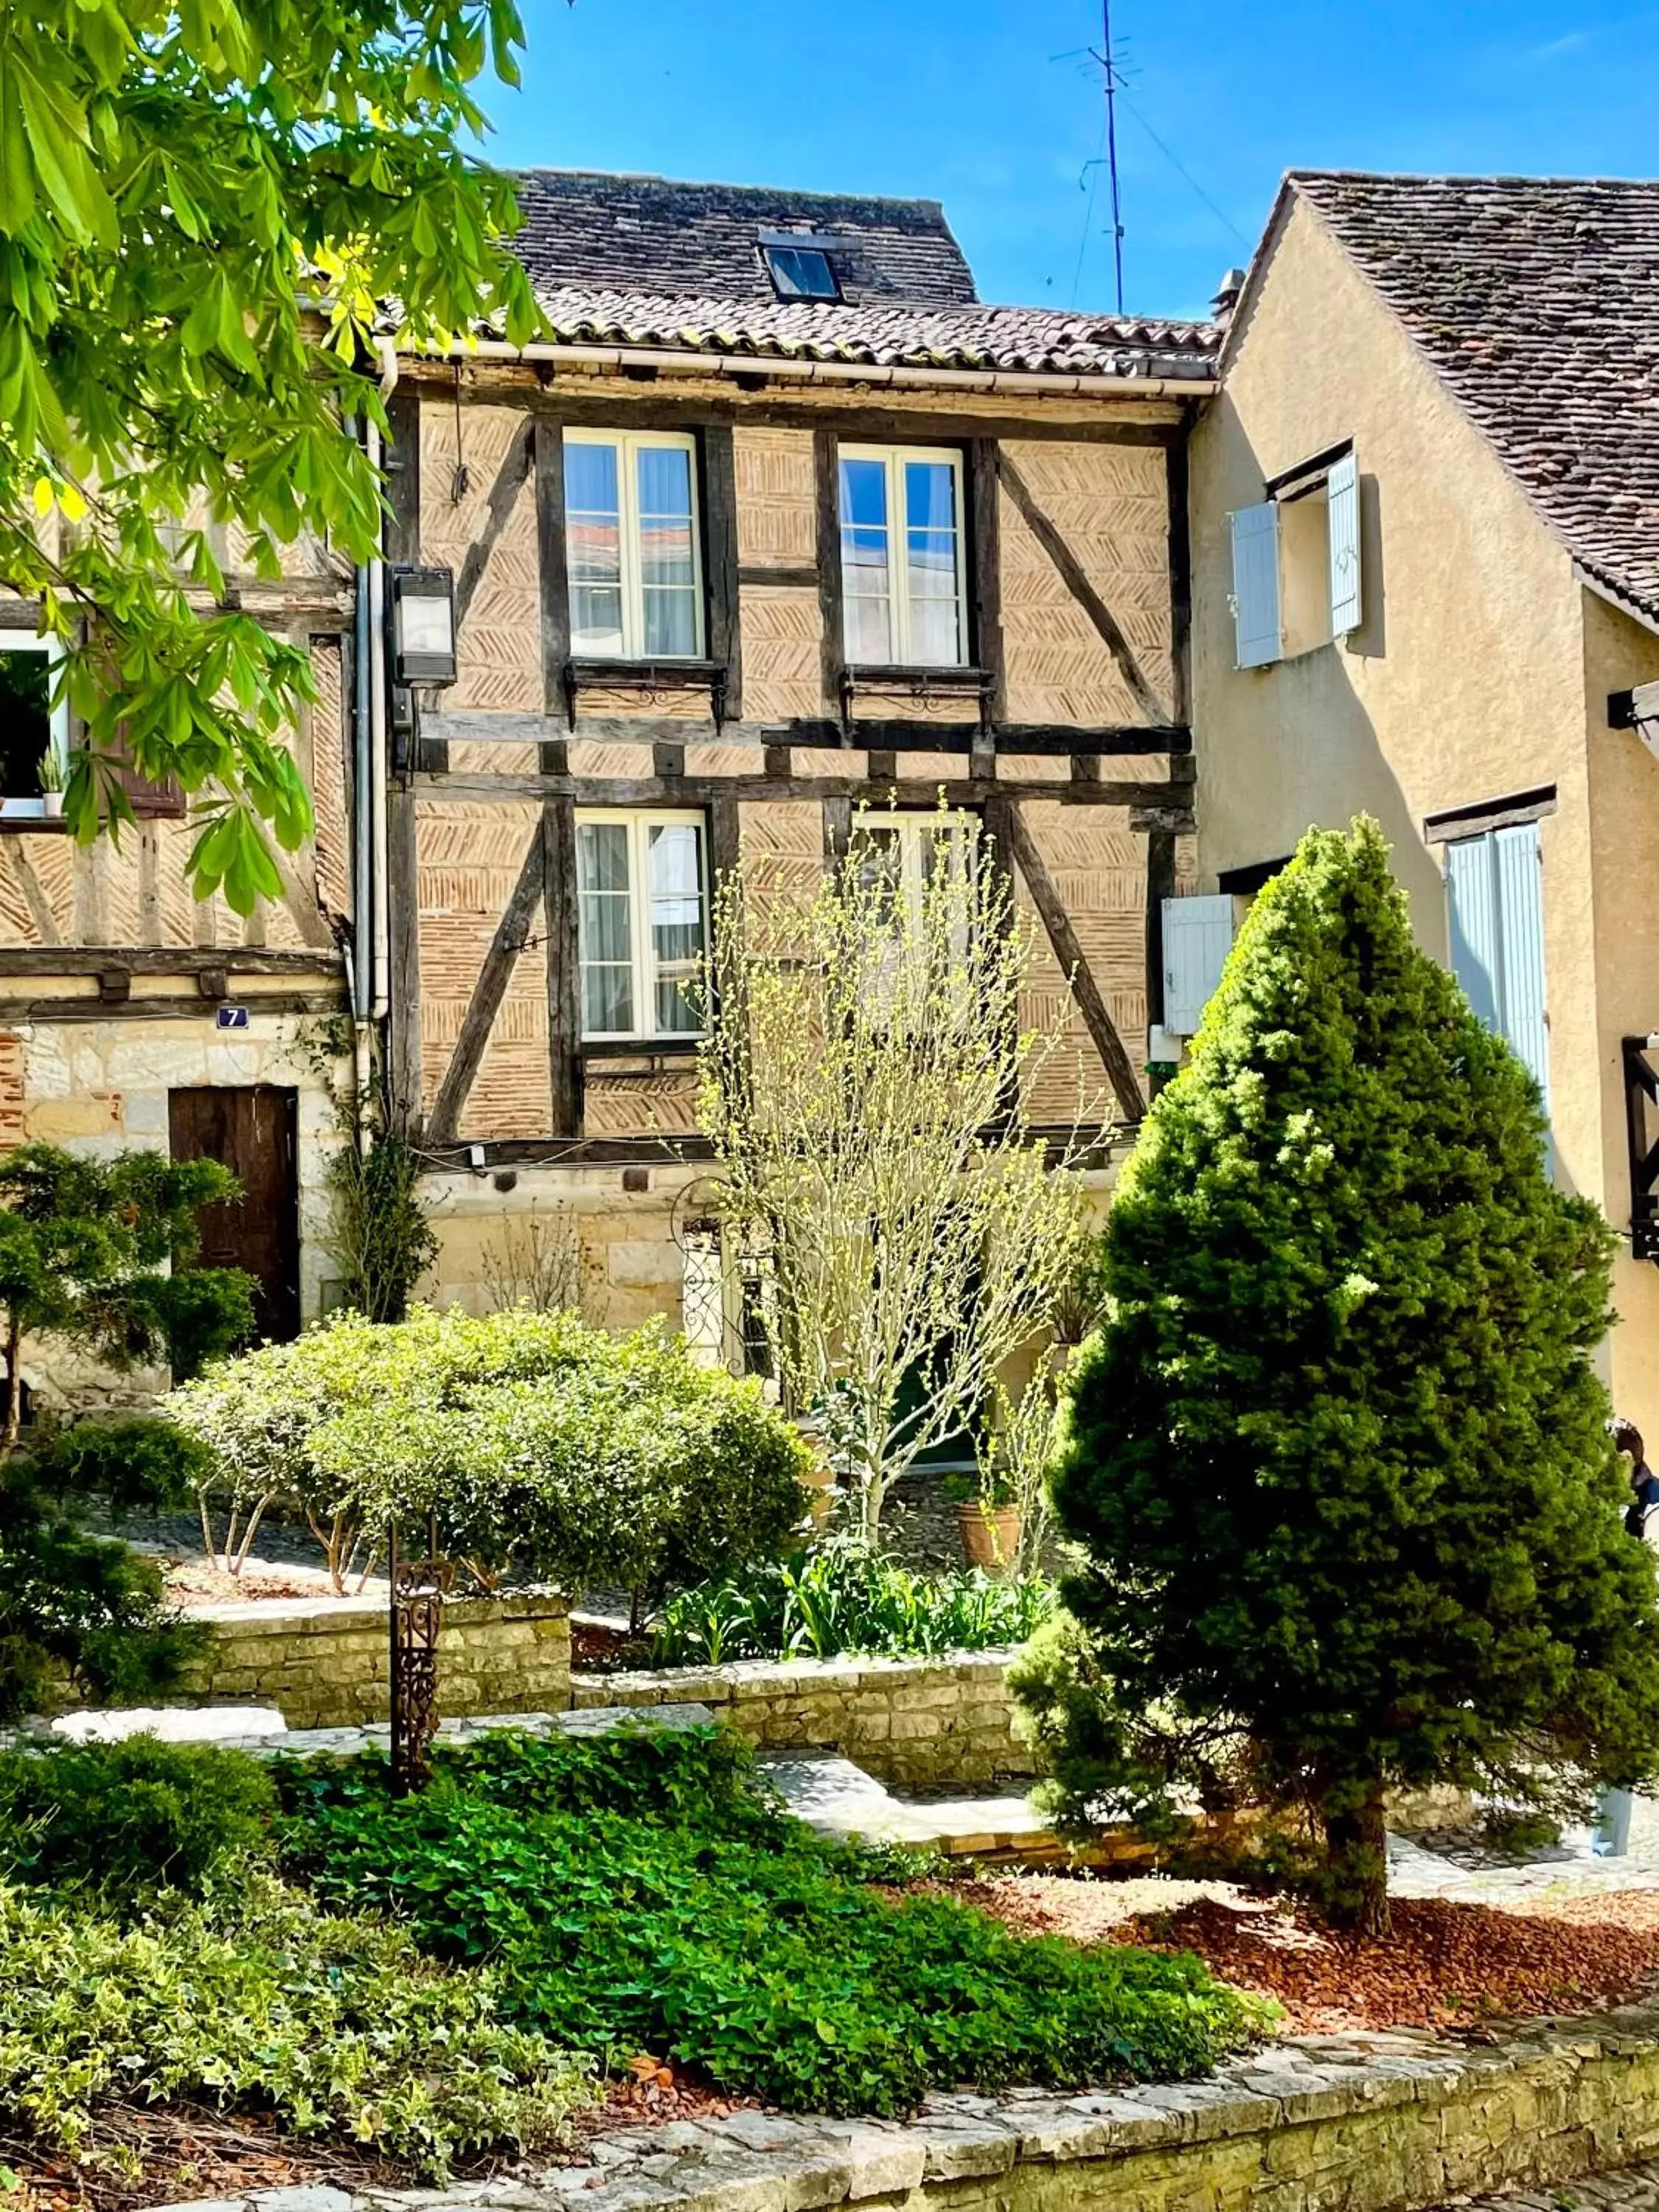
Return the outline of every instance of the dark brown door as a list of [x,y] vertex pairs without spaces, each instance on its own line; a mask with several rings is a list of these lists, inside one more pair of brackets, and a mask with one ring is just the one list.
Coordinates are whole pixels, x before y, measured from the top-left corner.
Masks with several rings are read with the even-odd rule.
[[264,1086],[174,1089],[169,1092],[170,1151],[174,1160],[208,1158],[222,1164],[243,1185],[239,1200],[205,1206],[199,1212],[202,1266],[241,1267],[255,1279],[257,1328],[260,1338],[285,1340],[298,1334],[300,1322],[296,1125],[297,1092],[290,1087]]

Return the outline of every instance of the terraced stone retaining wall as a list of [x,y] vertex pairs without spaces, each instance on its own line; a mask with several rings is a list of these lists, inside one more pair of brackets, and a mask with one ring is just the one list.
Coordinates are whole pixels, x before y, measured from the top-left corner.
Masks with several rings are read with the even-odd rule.
[[515,2212],[820,2212],[854,2204],[867,2212],[1415,2212],[1513,2185],[1543,2193],[1651,2156],[1659,2147],[1659,2007],[1645,2006],[1571,2021],[1534,2023],[1490,2047],[1461,2050],[1407,2035],[1305,2038],[1265,2049],[1200,2083],[1072,2096],[1039,2091],[933,2099],[914,2121],[832,2120],[749,2112],[586,2139],[586,2161],[504,2184],[466,2183],[445,2191],[392,2192],[343,2177],[346,2188],[216,2200],[211,2212],[460,2212],[509,2204]]
[[[357,1725],[385,1719],[390,1687],[386,1604],[383,1597],[327,1597],[275,1604],[268,1601],[218,1608],[204,1615],[214,1642],[181,1686],[187,1694],[216,1705],[247,1703],[276,1705],[295,1729]],[[446,1607],[441,1648],[441,1707],[447,1715],[561,1711],[570,1705],[570,1638],[567,1602],[555,1594],[537,1591],[451,1600]]]
[[577,1707],[702,1704],[763,1749],[836,1750],[891,1788],[975,1784],[1033,1773],[1031,1751],[1018,1736],[1006,1674],[1015,1653],[1002,1650],[917,1660],[851,1657],[829,1661],[741,1662],[717,1667],[573,1677],[571,1702]]

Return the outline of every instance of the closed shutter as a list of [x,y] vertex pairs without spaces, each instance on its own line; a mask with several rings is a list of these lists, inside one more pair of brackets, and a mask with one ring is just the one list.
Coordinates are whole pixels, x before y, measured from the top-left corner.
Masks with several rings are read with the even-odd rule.
[[1331,631],[1333,638],[1343,636],[1359,626],[1362,616],[1358,479],[1355,458],[1348,453],[1332,465],[1328,474],[1328,516]]
[[1537,824],[1530,822],[1449,845],[1447,873],[1453,968],[1479,1018],[1508,1042],[1537,1082],[1549,1109],[1548,1037],[1544,973],[1540,859]]
[[1547,1114],[1549,1108],[1548,1037],[1546,1009],[1541,905],[1541,869],[1537,825],[1533,822],[1498,830],[1493,836],[1500,940],[1503,949],[1504,1033],[1539,1085]]
[[1232,574],[1232,602],[1235,622],[1237,665],[1242,668],[1267,665],[1280,658],[1281,641],[1278,507],[1271,501],[1231,514]]
[[1502,1034],[1500,961],[1493,847],[1490,835],[1450,844],[1447,853],[1451,965],[1477,1016],[1493,1031]]
[[1191,1036],[1199,1030],[1206,1006],[1218,983],[1233,939],[1233,901],[1230,895],[1165,899],[1163,902],[1163,933],[1164,960],[1164,1028],[1180,1036]]

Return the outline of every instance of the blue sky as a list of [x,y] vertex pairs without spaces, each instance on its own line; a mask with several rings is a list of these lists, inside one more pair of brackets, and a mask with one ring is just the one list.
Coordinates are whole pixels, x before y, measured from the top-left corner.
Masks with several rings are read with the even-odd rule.
[[[1103,171],[1099,80],[1077,51],[1100,41],[1096,0],[522,0],[530,43],[521,94],[491,89],[494,159],[941,198],[988,299],[1109,309],[1114,296]],[[1249,258],[1280,173],[1288,165],[1639,175],[1655,162],[1644,113],[1659,56],[1659,11],[1509,0],[1114,0],[1114,29],[1128,80],[1118,132],[1125,203],[1126,304],[1133,313],[1201,313],[1224,269]]]

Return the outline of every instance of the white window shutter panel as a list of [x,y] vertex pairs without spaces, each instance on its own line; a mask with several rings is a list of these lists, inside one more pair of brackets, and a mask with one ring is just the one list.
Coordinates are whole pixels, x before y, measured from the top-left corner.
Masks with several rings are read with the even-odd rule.
[[1488,835],[1451,843],[1447,847],[1447,878],[1451,966],[1476,1015],[1489,1028],[1502,1034],[1502,961],[1492,841]]
[[1234,908],[1231,895],[1166,898],[1162,902],[1164,996],[1163,1027],[1181,1036],[1192,1036],[1199,1030],[1206,1006],[1218,983],[1234,936]]
[[1281,639],[1278,507],[1269,501],[1231,514],[1232,551],[1232,599],[1236,631],[1236,660],[1241,669],[1270,664],[1280,658]]
[[1333,464],[1328,474],[1328,514],[1331,629],[1333,638],[1343,636],[1358,627],[1362,620],[1359,486],[1356,459],[1351,453]]
[[1547,1014],[1546,1007],[1540,843],[1535,822],[1498,830],[1493,836],[1497,905],[1500,923],[1503,960],[1503,1033],[1539,1085],[1547,1114],[1550,1097]]

